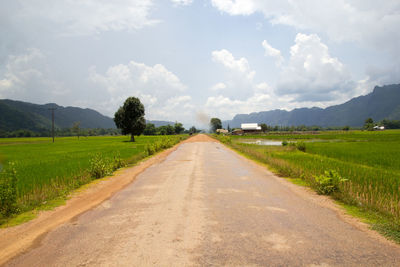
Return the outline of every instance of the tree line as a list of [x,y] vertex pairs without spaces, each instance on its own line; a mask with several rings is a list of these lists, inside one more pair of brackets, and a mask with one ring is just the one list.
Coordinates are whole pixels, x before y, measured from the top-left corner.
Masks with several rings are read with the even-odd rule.
[[[0,130],[0,138],[26,137],[51,137],[51,129],[46,129],[35,131],[23,129],[14,131],[6,131]],[[79,136],[92,136],[115,135],[119,135],[121,134],[120,130],[113,128],[88,128],[86,129],[80,128]],[[77,133],[72,128],[55,128],[55,136],[61,136],[65,137],[72,136],[77,136]]]
[[[134,141],[134,135],[138,136],[142,134],[147,135],[170,135],[187,133],[185,134],[193,134],[201,132],[193,126],[187,130],[184,128],[182,123],[177,122],[173,125],[168,125],[157,127],[151,123],[147,123],[144,117],[145,113],[144,107],[139,98],[133,97],[128,97],[122,106],[117,111],[114,116],[114,121],[118,129],[109,128],[109,129],[98,128],[92,129],[85,129],[80,127],[80,121],[74,122],[71,128],[55,128],[55,136],[77,136],[78,138],[81,136],[117,135],[131,135],[131,141]],[[8,131],[0,130],[0,138],[15,137],[49,137],[52,135],[50,129],[42,129],[35,131],[22,129],[15,131]]]
[[[300,125],[296,126],[281,126],[275,125],[275,126],[264,124],[266,123],[261,123],[260,126],[262,132],[282,132],[305,131],[311,131],[334,130],[342,130],[346,131],[351,129],[350,126],[333,126],[329,127],[313,126]],[[372,118],[369,118],[365,120],[363,127],[352,127],[354,129],[358,129],[373,130],[375,126],[383,126],[387,129],[400,129],[400,120],[391,120],[385,119],[379,122],[374,122]],[[222,129],[222,121],[218,118],[211,118],[210,123],[210,132],[215,133],[218,129]],[[231,128],[228,123],[227,128],[228,132],[231,132],[236,129],[241,129],[239,128]]]

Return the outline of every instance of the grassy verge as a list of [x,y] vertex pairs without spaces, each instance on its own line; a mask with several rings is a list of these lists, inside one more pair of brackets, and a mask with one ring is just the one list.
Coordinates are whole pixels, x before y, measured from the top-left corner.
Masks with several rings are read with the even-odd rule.
[[178,136],[141,136],[136,138],[136,143],[128,142],[128,138],[123,136],[113,137],[91,137],[78,139],[73,137],[57,138],[54,144],[47,138],[20,138],[0,139],[0,163],[3,167],[0,173],[0,224],[12,224],[29,219],[37,214],[35,210],[46,209],[58,204],[65,199],[71,191],[96,179],[109,175],[118,168],[134,164],[148,156],[174,145],[187,137],[183,135]]
[[[267,165],[278,175],[291,178],[294,183],[311,187],[320,193],[329,194],[343,206],[349,213],[361,218],[370,224],[372,228],[397,242],[400,240],[400,131],[374,132],[349,132],[321,133],[317,135],[304,135],[304,139],[299,135],[273,135],[257,136],[235,137],[213,136],[227,145],[252,159]],[[249,138],[288,140],[289,145],[283,146],[265,146],[242,143],[242,141]],[[317,136],[323,137],[318,140]]]

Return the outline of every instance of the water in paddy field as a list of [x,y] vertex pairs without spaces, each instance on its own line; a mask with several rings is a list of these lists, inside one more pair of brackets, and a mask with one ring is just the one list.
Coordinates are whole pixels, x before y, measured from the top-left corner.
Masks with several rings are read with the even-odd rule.
[[247,140],[240,142],[242,143],[249,144],[253,144],[269,146],[280,146],[282,145],[282,141],[272,140]]
[[[244,140],[239,143],[250,144],[252,144],[268,146],[281,146],[282,144],[282,140],[273,140],[258,139],[254,140]],[[313,139],[311,140],[291,140],[287,142],[291,143],[295,143],[299,141],[305,142],[305,143],[324,142],[331,142],[329,143],[336,142],[345,142],[342,140],[325,140]]]

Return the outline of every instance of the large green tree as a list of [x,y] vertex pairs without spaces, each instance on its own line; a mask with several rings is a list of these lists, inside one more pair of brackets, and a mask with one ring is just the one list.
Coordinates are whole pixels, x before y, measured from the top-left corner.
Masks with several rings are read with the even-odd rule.
[[135,135],[139,136],[144,130],[146,126],[146,122],[144,117],[145,111],[143,104],[140,102],[139,98],[134,97],[130,97],[125,100],[123,107],[122,105],[114,115],[114,121],[117,127],[117,128],[121,129],[122,134],[126,135],[129,134],[131,135],[131,141],[133,142],[135,141],[134,137]]
[[222,123],[220,119],[218,118],[211,118],[210,123],[211,132],[214,132],[215,133],[217,129],[221,129],[222,127]]

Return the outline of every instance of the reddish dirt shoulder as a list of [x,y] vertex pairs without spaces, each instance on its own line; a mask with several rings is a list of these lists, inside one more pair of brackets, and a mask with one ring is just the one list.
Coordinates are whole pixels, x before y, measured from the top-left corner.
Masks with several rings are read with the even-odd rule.
[[198,134],[184,141],[183,142],[183,143],[192,142],[216,142],[218,141],[214,139],[207,135],[203,134]]

